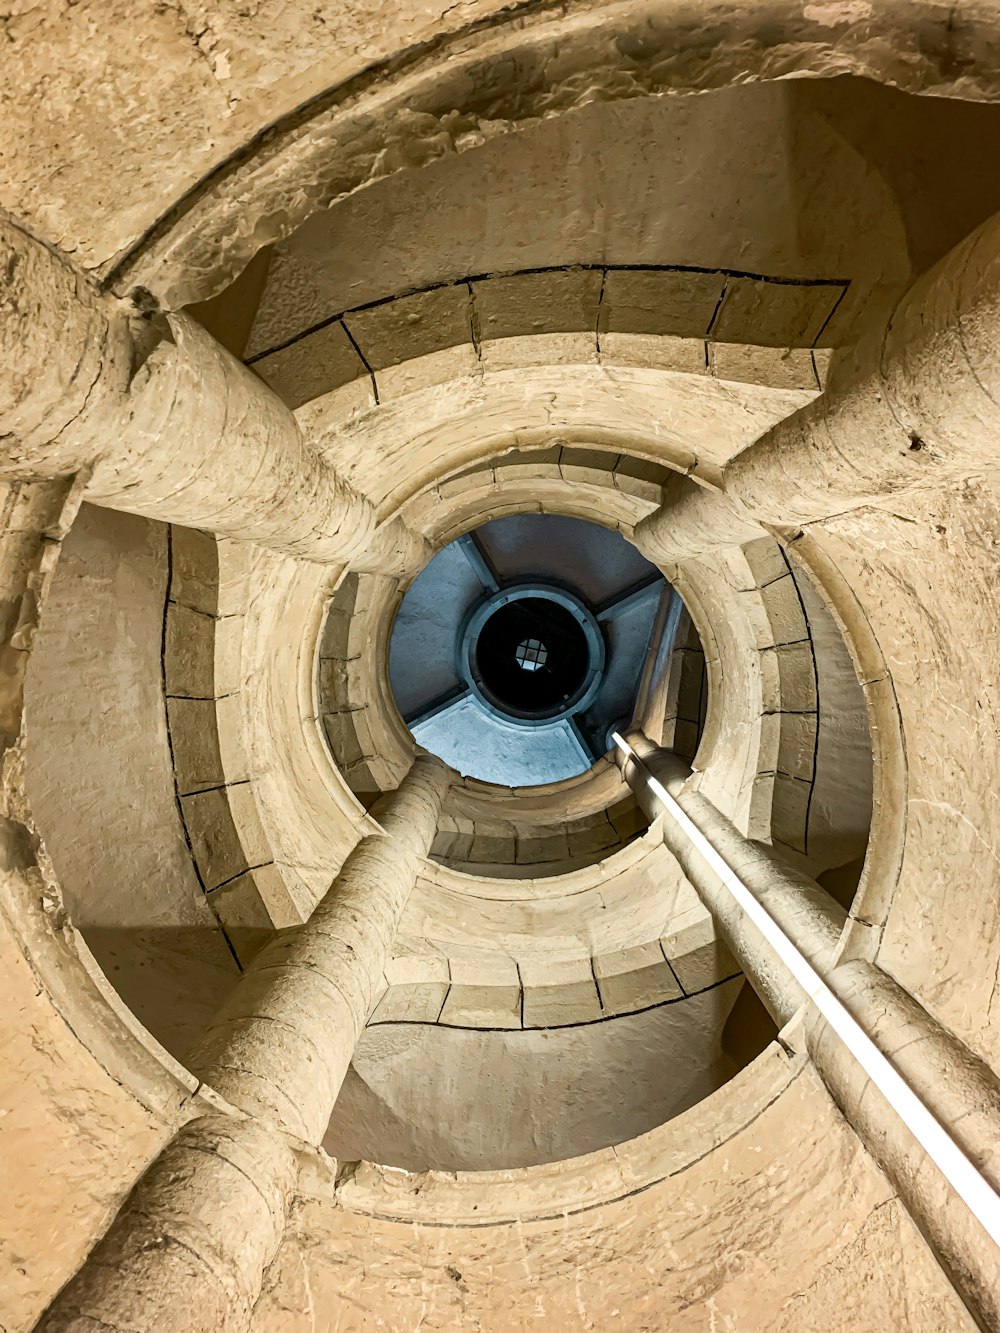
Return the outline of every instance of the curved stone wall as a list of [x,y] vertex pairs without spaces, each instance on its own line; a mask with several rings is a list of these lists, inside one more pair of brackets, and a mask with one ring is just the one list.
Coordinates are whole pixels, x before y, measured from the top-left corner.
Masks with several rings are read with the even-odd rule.
[[[726,499],[770,523],[760,537],[684,557],[674,570],[704,652],[685,642],[646,701],[662,740],[697,722],[691,783],[739,827],[852,903],[838,958],[873,960],[989,1070],[997,1068],[995,545],[1000,529],[988,418],[967,417],[968,451],[941,469],[936,436],[879,434],[852,490],[872,401],[828,445],[818,492],[791,440],[771,430],[824,393],[828,342],[838,389],[794,428],[837,409],[904,284],[999,205],[996,183],[969,169],[1000,140],[994,108],[949,99],[996,99],[994,5],[961,11],[902,1],[833,14],[782,2],[728,12],[672,5],[467,6],[456,12],[338,10],[337,55],[319,11],[155,13],[137,47],[93,39],[131,19],[113,0],[1,22],[24,67],[2,90],[9,136],[0,185],[2,208],[74,263],[64,281],[96,303],[87,274],[106,280],[115,320],[221,297],[198,312],[295,402],[302,458],[351,483],[371,525],[399,517],[438,543],[487,516],[531,508],[599,517],[627,532],[656,508],[671,471],[700,480],[725,529]],[[971,1329],[974,1322],[888,1181],[825,1091],[796,1020],[766,1049],[714,927],[652,826],[608,820],[621,779],[606,769],[537,798],[456,786],[389,959],[327,1140],[342,1162],[302,1148],[297,1202],[252,1321],[255,1333],[326,1325],[689,1328]],[[145,1163],[189,1116],[229,1109],[174,1058],[264,937],[306,918],[360,838],[379,826],[358,796],[362,780],[390,784],[407,746],[389,712],[368,636],[354,675],[351,634],[386,618],[413,568],[371,575],[105,511],[77,511],[90,463],[76,480],[5,482],[0,570],[2,713],[3,1155],[16,1166],[2,1199],[3,1325],[27,1330],[88,1252]],[[601,234],[598,201],[563,232],[592,174],[575,168],[546,196],[562,203],[519,231],[509,201],[568,145],[656,123],[635,145],[646,183],[617,201]],[[685,227],[647,191],[656,147],[676,130],[674,166],[720,149],[705,182],[726,181],[723,129],[747,111],[728,151],[752,168],[754,133],[775,143],[745,213],[705,190]],[[526,166],[497,188],[470,263],[451,239],[419,266],[409,259],[435,221],[454,217],[476,167]],[[367,747],[358,720],[338,733],[340,772],[321,733],[320,669],[352,712],[372,708]],[[896,445],[922,462],[920,487],[879,491],[872,479]],[[413,219],[405,281],[371,253]],[[909,360],[918,423],[937,379]],[[588,865],[573,865],[571,840],[611,835]],[[328,653],[321,638],[332,600],[347,637]],[[338,228],[353,259],[313,264]],[[651,204],[642,228],[622,230],[640,198]],[[65,366],[38,381],[54,400]],[[788,229],[768,228],[768,192]]]
[[[73,920],[113,984],[146,1027],[180,1059],[239,973],[234,940],[199,874],[183,812],[185,791],[220,781],[217,775],[190,771],[202,757],[185,750],[177,732],[176,698],[164,698],[163,670],[170,695],[212,694],[212,633],[208,625],[207,654],[197,622],[208,615],[194,608],[215,592],[216,578],[203,576],[197,560],[205,540],[192,533],[175,555],[172,577],[183,603],[171,598],[171,536],[166,526],[128,515],[109,515],[85,505],[68,535],[53,580],[27,680],[27,791]],[[204,742],[215,739],[214,702],[207,703],[212,718]]]
[[899,1309],[917,1302],[921,1321],[943,1333],[971,1333],[973,1323],[946,1283],[918,1232],[828,1100],[814,1072],[774,1044],[727,1089],[632,1143],[566,1162],[517,1172],[402,1173],[358,1163],[334,1179],[322,1164],[303,1179],[294,1227],[275,1261],[254,1319],[253,1330],[307,1329],[313,1309],[324,1309],[336,1326],[383,1311],[389,1325],[401,1329],[424,1317],[462,1328],[476,1318],[526,1330],[543,1318],[574,1332],[606,1323],[699,1331],[746,1322],[797,1333],[819,1326],[867,1331],[899,1326]]
[[[640,346],[647,351],[649,338],[662,340],[663,357],[727,381],[777,380],[775,387],[811,389],[818,386],[818,370],[811,349],[821,346],[850,285],[847,280],[784,279],[753,273],[662,268],[579,266],[470,278],[413,292],[332,316],[282,341],[278,347],[249,355],[248,362],[292,409],[360,379],[368,379],[375,404],[407,380],[406,372],[390,373],[404,363],[465,346],[467,361],[483,361],[487,368],[503,368],[510,355],[508,339],[574,334],[587,336],[575,339],[579,358],[597,362]],[[742,343],[754,343],[754,351],[744,352]]]

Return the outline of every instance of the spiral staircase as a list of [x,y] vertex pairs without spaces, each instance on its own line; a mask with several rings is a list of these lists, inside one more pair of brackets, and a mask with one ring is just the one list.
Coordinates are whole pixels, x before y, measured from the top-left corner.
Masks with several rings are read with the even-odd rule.
[[163,7],[136,20],[113,0],[9,18],[0,221],[0,368],[3,806],[0,888],[4,985],[0,1330],[172,1332],[340,1330],[917,1331],[1000,1329],[1000,1108],[996,610],[1000,248],[996,6],[575,4],[416,6]]

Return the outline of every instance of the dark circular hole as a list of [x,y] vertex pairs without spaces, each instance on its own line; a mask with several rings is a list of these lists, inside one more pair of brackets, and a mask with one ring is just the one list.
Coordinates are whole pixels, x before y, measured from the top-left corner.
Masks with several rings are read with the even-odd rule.
[[481,629],[474,650],[474,670],[484,692],[499,709],[525,717],[555,716],[576,699],[587,676],[589,665],[588,641],[580,622],[565,606],[542,597],[525,597],[500,606]]

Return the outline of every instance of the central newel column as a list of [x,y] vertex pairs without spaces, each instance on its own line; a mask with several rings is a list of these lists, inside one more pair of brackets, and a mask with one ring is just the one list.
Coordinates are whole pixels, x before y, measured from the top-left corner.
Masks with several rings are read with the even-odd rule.
[[247,1328],[264,1273],[279,1244],[296,1179],[295,1146],[319,1145],[381,979],[402,912],[434,836],[449,780],[448,770],[436,759],[422,755],[378,815],[382,831],[361,839],[307,923],[283,933],[259,953],[188,1058],[192,1071],[240,1112],[207,1115],[185,1125],[138,1181],[106,1235],[35,1327],[45,1333],[92,1330],[162,1333],[216,1333]]

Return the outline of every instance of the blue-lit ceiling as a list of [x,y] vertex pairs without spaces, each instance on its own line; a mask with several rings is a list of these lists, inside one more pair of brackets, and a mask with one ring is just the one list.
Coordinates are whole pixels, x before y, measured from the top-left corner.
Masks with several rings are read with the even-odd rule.
[[[573,518],[527,514],[496,519],[442,549],[409,587],[397,614],[390,645],[389,674],[397,706],[418,743],[464,774],[506,786],[527,786],[563,780],[585,771],[608,749],[607,732],[631,716],[658,605],[670,590],[656,569],[617,532]],[[555,697],[565,702],[537,710],[549,716],[530,716],[532,690],[548,701]],[[504,675],[525,689],[503,690]],[[561,653],[568,632],[580,638]],[[532,620],[516,620],[522,609]]]

